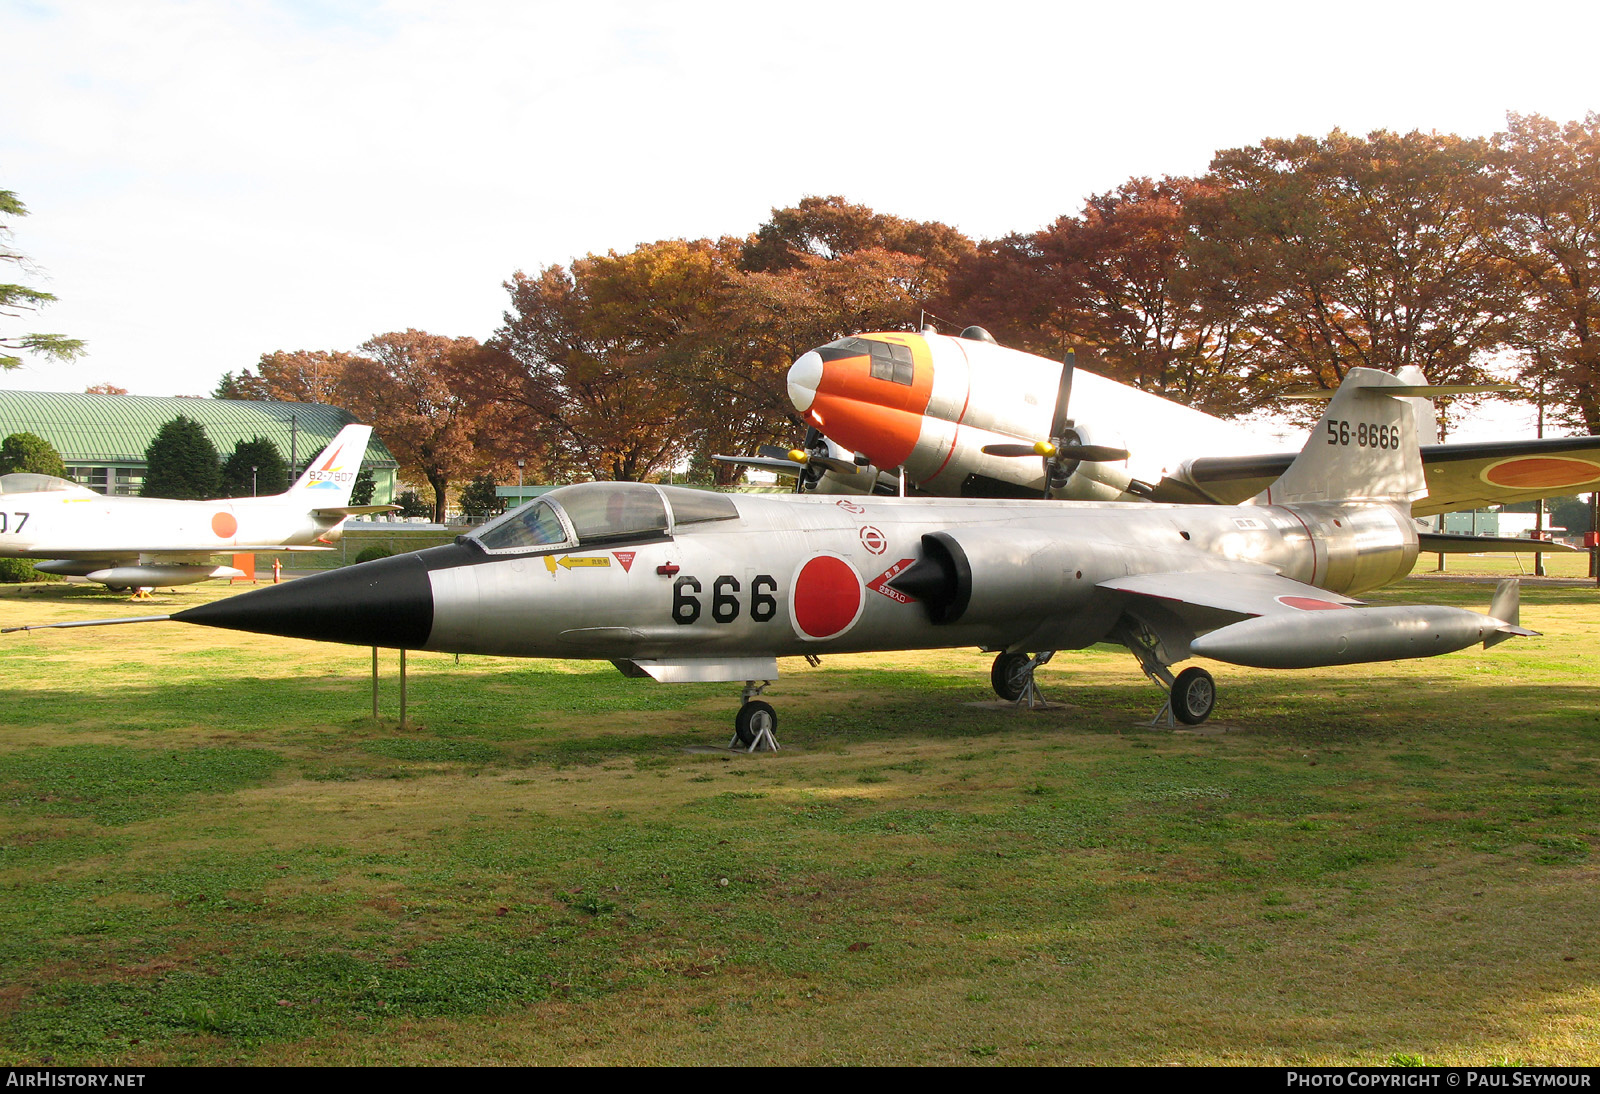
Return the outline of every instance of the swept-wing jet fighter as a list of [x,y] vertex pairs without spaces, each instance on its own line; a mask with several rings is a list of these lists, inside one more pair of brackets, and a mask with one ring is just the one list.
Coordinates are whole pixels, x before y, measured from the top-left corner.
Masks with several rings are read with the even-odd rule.
[[328,550],[348,516],[396,510],[392,505],[350,506],[349,500],[371,432],[370,425],[348,425],[317,455],[287,492],[267,497],[197,501],[105,496],[59,477],[26,473],[0,476],[0,557],[43,559],[34,568],[46,573],[84,577],[112,588],[171,586],[242,575],[240,570],[217,564],[212,557],[224,553],[291,550]]
[[[790,401],[816,432],[801,449],[733,460],[791,473],[802,463],[807,486],[829,493],[890,492],[886,471],[901,468],[919,492],[941,496],[1238,503],[1257,495],[1283,473],[1295,456],[1263,430],[1218,419],[1076,367],[1001,346],[982,328],[970,327],[959,337],[898,332],[867,333],[841,339],[803,354],[788,371]],[[1429,494],[1413,510],[1421,516],[1600,488],[1600,436],[1438,445],[1429,421],[1418,424]],[[1404,383],[1421,393],[1426,383],[1419,369],[1403,370]],[[1428,388],[1435,395],[1480,389]],[[1426,399],[1415,395],[1419,410],[1432,414]]]
[[1303,452],[1260,496],[1241,506],[860,497],[726,495],[638,483],[592,483],[558,488],[451,544],[294,580],[163,616],[109,622],[172,620],[291,637],[389,647],[511,656],[609,659],[626,673],[666,681],[744,681],[736,736],[748,744],[776,724],[774,708],[755,697],[778,675],[777,657],[966,646],[997,652],[990,678],[1001,697],[1015,699],[1031,690],[1033,669],[1055,652],[1109,641],[1127,646],[1150,678],[1169,690],[1170,714],[1193,725],[1211,713],[1216,685],[1205,668],[1170,669],[1193,656],[1272,668],[1316,667],[1427,656],[1520,636],[1515,583],[1501,589],[1488,616],[1443,606],[1365,606],[1352,597],[1407,575],[1420,548],[1409,505],[1426,493],[1412,405],[1385,392],[1409,389],[1388,373],[1355,368],[1337,393]]

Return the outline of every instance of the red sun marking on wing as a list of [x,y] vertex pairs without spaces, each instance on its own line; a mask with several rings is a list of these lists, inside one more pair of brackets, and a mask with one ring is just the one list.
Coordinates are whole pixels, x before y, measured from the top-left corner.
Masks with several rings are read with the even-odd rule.
[[232,514],[225,512],[218,512],[211,518],[211,527],[214,534],[220,538],[226,539],[234,537],[238,530],[238,524],[236,519]]
[[1277,598],[1279,602],[1287,606],[1306,611],[1321,611],[1347,609],[1348,605],[1313,598],[1296,596],[1284,596]]
[[1518,457],[1495,464],[1481,472],[1484,481],[1501,487],[1548,489],[1572,486],[1600,479],[1600,465],[1586,460],[1567,457]]

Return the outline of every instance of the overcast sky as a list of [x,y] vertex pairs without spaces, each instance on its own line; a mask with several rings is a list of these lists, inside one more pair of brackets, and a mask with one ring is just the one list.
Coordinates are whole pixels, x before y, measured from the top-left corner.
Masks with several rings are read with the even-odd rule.
[[751,3],[284,0],[0,0],[0,184],[28,204],[13,241],[43,269],[27,281],[61,298],[22,327],[86,338],[90,354],[71,365],[42,362],[0,376],[0,388],[77,391],[107,381],[144,395],[207,394],[221,376],[278,349],[351,349],[375,333],[409,327],[485,339],[500,323],[510,274],[660,238],[741,235],[806,194],[838,194],[893,215],[949,222],[977,239],[1035,229],[1131,176],[1201,173],[1216,150],[1302,133],[1420,128],[1483,136],[1502,128],[1507,110],[1573,120],[1600,106],[1593,56],[1600,5],[1560,2],[1141,3]]

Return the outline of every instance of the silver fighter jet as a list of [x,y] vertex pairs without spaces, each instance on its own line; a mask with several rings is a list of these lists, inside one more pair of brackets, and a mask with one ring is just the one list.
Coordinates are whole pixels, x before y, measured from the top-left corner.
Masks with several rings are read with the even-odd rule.
[[1127,646],[1148,676],[1169,691],[1168,712],[1185,723],[1201,723],[1212,711],[1216,686],[1205,668],[1170,669],[1191,656],[1272,668],[1329,666],[1434,655],[1533,633],[1518,626],[1515,584],[1502,588],[1488,616],[1444,606],[1366,606],[1351,597],[1405,577],[1419,552],[1410,503],[1426,494],[1413,405],[1384,389],[1407,386],[1387,372],[1353,368],[1302,452],[1279,478],[1249,504],[1230,506],[805,496],[733,496],[639,483],[591,483],[560,488],[449,545],[324,573],[154,618],[270,634],[384,647],[513,656],[609,659],[625,673],[667,681],[744,682],[736,735],[747,744],[776,725],[774,708],[755,697],[778,675],[777,658],[829,653],[977,646],[996,653],[991,681],[1002,698],[1017,699],[1031,691],[1033,670],[1055,651],[1111,642]]

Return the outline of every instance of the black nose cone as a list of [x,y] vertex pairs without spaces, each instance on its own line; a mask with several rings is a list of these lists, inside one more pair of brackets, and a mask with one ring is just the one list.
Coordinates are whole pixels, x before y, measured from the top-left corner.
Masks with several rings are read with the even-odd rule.
[[469,548],[457,544],[341,568],[250,591],[173,614],[176,621],[278,636],[405,649],[424,649],[433,625],[433,604],[429,571],[465,563],[477,557]]

